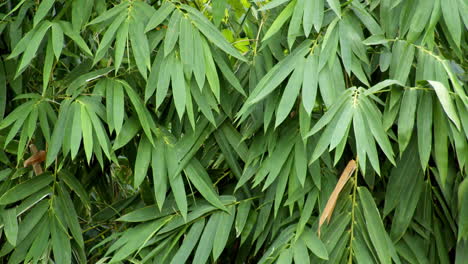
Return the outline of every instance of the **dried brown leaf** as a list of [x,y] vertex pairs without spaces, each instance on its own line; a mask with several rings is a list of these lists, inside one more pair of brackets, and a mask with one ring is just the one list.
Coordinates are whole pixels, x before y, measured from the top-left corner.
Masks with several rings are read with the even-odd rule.
[[318,232],[318,236],[320,237],[320,233],[321,227],[325,221],[326,220],[327,220],[327,224],[329,223],[339,195],[341,191],[345,185],[356,168],[356,164],[355,160],[350,160],[341,175],[333,191],[330,196],[319,220]]

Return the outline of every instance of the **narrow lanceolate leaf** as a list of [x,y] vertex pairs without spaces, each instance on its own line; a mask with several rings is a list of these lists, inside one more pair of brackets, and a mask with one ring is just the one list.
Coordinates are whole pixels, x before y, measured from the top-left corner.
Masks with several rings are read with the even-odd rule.
[[153,140],[150,125],[151,120],[148,119],[149,117],[147,110],[144,106],[143,102],[142,101],[133,89],[127,82],[119,80],[119,81],[123,86],[133,105],[137,113],[141,126],[143,129],[151,144],[153,144]]
[[189,16],[192,20],[196,27],[204,34],[207,39],[220,48],[220,49],[234,57],[240,60],[245,61],[247,60],[228,42],[212,23],[211,23],[197,10],[187,5],[183,5],[183,8],[188,12]]
[[129,36],[131,43],[134,56],[138,69],[145,79],[147,75],[146,72],[146,68],[149,69],[151,68],[150,55],[149,47],[147,38],[144,32],[144,28],[143,23],[140,19],[131,20],[129,27]]
[[52,25],[49,21],[45,21],[41,23],[41,24],[35,32],[30,41],[29,44],[25,50],[19,66],[16,73],[16,77],[28,66],[31,61],[34,57],[41,43],[44,36],[48,30]]
[[275,127],[278,127],[284,120],[288,115],[293,107],[300,90],[303,79],[304,69],[304,59],[300,59],[297,63],[297,65],[292,75],[289,80],[282,97],[279,103],[276,115]]
[[179,35],[179,31],[182,15],[180,11],[176,10],[177,11],[173,12],[171,17],[169,21],[168,27],[166,35],[164,39],[164,55],[167,56],[173,49],[177,41]]
[[338,17],[341,17],[341,10],[340,1],[338,0],[327,0],[327,2],[331,8],[335,13]]
[[373,246],[381,263],[391,263],[391,258],[390,253],[391,249],[388,248],[389,244],[387,242],[388,235],[384,228],[381,217],[371,194],[367,189],[362,187],[358,187],[358,191],[360,200],[369,234]]
[[415,120],[416,108],[417,105],[418,91],[413,89],[408,89],[410,90],[405,90],[403,97],[399,115],[398,126],[398,140],[400,149],[400,153],[403,153],[409,142],[413,133],[413,129]]
[[314,54],[308,56],[305,62],[304,69],[304,77],[302,85],[302,102],[307,113],[310,115],[314,107],[316,99],[317,92],[318,76],[319,71],[318,68],[318,56]]
[[86,157],[89,164],[92,155],[93,143],[92,123],[85,105],[83,103],[81,106],[81,125],[83,133],[83,141]]
[[113,119],[114,125],[117,135],[120,133],[123,124],[125,112],[124,92],[121,84],[117,82],[114,82],[114,86],[112,87],[108,87],[108,89],[113,89]]
[[446,87],[441,83],[437,81],[428,81],[434,89],[440,102],[442,106],[442,107],[447,115],[452,121],[459,130],[460,128],[460,120],[458,116],[457,112],[453,103],[447,87]]
[[145,28],[145,33],[153,29],[154,29],[164,21],[170,14],[174,9],[176,7],[169,1],[164,1],[160,8],[152,15],[148,23]]
[[45,187],[49,185],[53,180],[53,176],[49,173],[45,173],[22,183],[15,186],[4,193],[0,198],[0,204],[3,205],[9,204],[23,199],[35,193]]
[[460,46],[462,31],[462,27],[458,10],[458,1],[454,0],[448,0],[447,2],[441,1],[441,7],[444,20],[446,24],[451,37],[454,41],[457,46]]
[[205,221],[204,217],[193,224],[189,231],[184,239],[182,244],[175,255],[174,256],[170,263],[172,264],[185,263],[189,257],[196,244],[199,240],[201,234],[205,225]]
[[350,160],[345,168],[342,173],[335,187],[328,200],[326,205],[321,214],[318,227],[318,234],[320,238],[321,228],[326,219],[328,224],[329,223],[335,207],[339,194],[357,167],[355,160]]
[[46,0],[42,1],[37,9],[36,13],[35,13],[33,21],[33,25],[36,26],[47,14],[52,7],[55,1],[56,0]]
[[2,216],[4,224],[4,229],[7,240],[12,246],[16,246],[16,244],[18,236],[18,225],[16,207],[11,208],[3,210]]
[[138,150],[135,164],[134,175],[134,185],[136,189],[143,181],[147,174],[147,173],[151,159],[151,154],[152,146],[151,144],[146,137],[142,137],[140,141],[138,146]]
[[176,109],[180,119],[182,119],[185,111],[186,101],[186,83],[184,75],[182,62],[178,59],[176,59],[175,63],[172,68],[171,77],[173,96]]
[[432,144],[432,133],[433,111],[433,104],[432,95],[428,93],[423,93],[421,97],[418,105],[417,114],[417,125],[418,145],[420,161],[423,169],[424,171],[429,161]]
[[262,41],[266,41],[267,40],[272,36],[277,33],[286,22],[292,14],[294,10],[295,4],[296,6],[296,1],[294,0],[289,3],[278,16],[273,23],[266,33],[262,40]]

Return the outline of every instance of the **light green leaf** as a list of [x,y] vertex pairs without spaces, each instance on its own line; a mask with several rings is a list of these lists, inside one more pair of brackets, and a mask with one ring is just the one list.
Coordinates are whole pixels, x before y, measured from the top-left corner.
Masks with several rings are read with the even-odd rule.
[[199,240],[201,234],[205,225],[205,221],[204,217],[193,224],[191,228],[184,239],[182,244],[175,255],[174,256],[170,263],[172,264],[185,263],[189,257],[196,244]]
[[205,35],[207,39],[220,48],[220,49],[234,57],[242,61],[246,61],[246,59],[231,45],[217,29],[214,25],[207,20],[205,16],[204,16],[197,10],[187,5],[183,5],[183,8],[187,11],[190,18],[197,28]]
[[180,23],[182,16],[181,12],[179,10],[175,10],[177,11],[173,12],[171,17],[169,21],[168,27],[164,40],[164,55],[167,56],[173,49],[177,41],[179,34]]
[[146,177],[149,166],[151,159],[151,151],[152,147],[147,138],[143,136],[140,140],[138,147],[136,159],[135,163],[134,176],[134,188],[138,188]]
[[450,119],[454,123],[456,127],[460,130],[460,120],[455,109],[455,108],[448,90],[441,82],[435,81],[428,81],[434,89],[441,104],[445,112]]
[[150,55],[149,46],[147,38],[144,32],[144,27],[142,21],[137,19],[135,19],[130,21],[129,36],[131,42],[133,53],[138,69],[144,78],[146,79],[147,74],[146,73],[146,68],[149,69],[151,68]]
[[276,115],[275,128],[279,126],[286,118],[289,114],[294,105],[295,102],[300,90],[303,80],[305,59],[301,58],[300,61],[296,61],[297,65],[293,73],[289,79],[287,86],[286,86],[282,97],[278,105]]
[[340,1],[338,0],[327,0],[327,2],[331,8],[340,19],[341,17],[341,10]]
[[148,23],[145,28],[145,33],[153,29],[162,23],[170,14],[173,11],[175,7],[173,3],[169,1],[164,1],[160,8],[152,15]]
[[297,1],[293,0],[287,5],[274,21],[273,23],[265,34],[265,35],[262,40],[262,41],[266,41],[267,40],[279,31],[281,28],[286,22],[292,14]]
[[4,223],[4,229],[7,240],[12,246],[16,246],[18,235],[18,225],[16,207],[11,208],[3,210],[2,216]]
[[409,142],[413,133],[413,129],[415,120],[416,108],[417,105],[418,91],[413,89],[409,89],[404,92],[400,110],[399,114],[398,125],[398,140],[400,151],[402,154]]
[[41,2],[35,13],[33,21],[33,26],[35,27],[47,14],[52,7],[55,1],[56,0],[45,0]]
[[358,187],[358,192],[366,223],[368,230],[369,236],[373,244],[373,246],[381,263],[391,263],[391,258],[390,253],[391,249],[388,248],[388,244],[386,240],[388,236],[383,225],[380,215],[371,194],[367,189],[362,187]]
[[37,176],[22,183],[16,185],[12,188],[5,192],[0,198],[0,205],[4,205],[13,203],[23,199],[37,192],[51,183],[53,179],[52,175],[49,173],[44,173],[39,176]]
[[123,88],[121,84],[115,81],[113,87],[107,87],[107,89],[113,89],[113,100],[112,98],[113,106],[113,119],[114,125],[116,132],[117,135],[119,135],[123,124],[125,112],[125,108],[124,93]]

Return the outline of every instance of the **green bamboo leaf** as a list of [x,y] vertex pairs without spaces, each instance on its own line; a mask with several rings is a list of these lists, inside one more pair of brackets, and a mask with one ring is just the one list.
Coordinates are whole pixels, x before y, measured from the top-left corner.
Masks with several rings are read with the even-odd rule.
[[261,41],[265,41],[277,33],[286,22],[293,13],[296,2],[297,1],[293,0],[287,5],[274,21],[273,23],[265,34],[265,35]]
[[219,258],[222,252],[224,251],[228,241],[229,236],[235,217],[235,207],[233,206],[228,207],[229,213],[225,212],[220,212],[219,215],[218,225],[216,231],[215,237],[214,237],[212,253],[215,261]]
[[71,263],[71,248],[70,241],[67,233],[63,229],[59,221],[55,216],[51,215],[49,219],[50,228],[51,232],[52,250],[54,254],[54,258],[57,263]]
[[153,174],[154,187],[154,191],[156,202],[160,210],[162,209],[166,197],[167,187],[168,175],[165,157],[166,149],[165,143],[162,138],[158,138],[156,142],[156,147],[152,149],[152,163],[151,163]]
[[75,209],[75,207],[63,183],[61,183],[58,188],[59,192],[57,201],[62,209],[64,213],[66,224],[72,235],[79,247],[84,248],[84,243],[83,239],[82,230],[80,226],[79,221],[78,215]]
[[91,120],[88,113],[87,108],[84,104],[81,104],[81,124],[83,135],[82,134],[84,147],[86,157],[89,164],[92,155],[93,145],[93,140],[92,125]]
[[117,82],[114,82],[114,86],[112,88],[110,87],[107,88],[113,89],[113,100],[112,98],[113,104],[113,119],[114,125],[116,132],[117,135],[119,135],[122,128],[123,123],[125,114],[125,108],[124,93],[123,88],[121,84]]
[[340,19],[341,17],[341,10],[340,1],[338,0],[327,0],[327,2],[330,7],[335,13]]
[[107,10],[94,19],[87,24],[90,25],[91,25],[99,23],[106,21],[110,19],[127,9],[130,4],[129,2],[123,2],[119,4],[108,10]]
[[9,126],[16,121],[21,118],[24,118],[29,115],[29,114],[33,109],[34,105],[36,102],[35,100],[31,100],[21,105],[16,108],[5,118],[1,121],[0,122],[0,130],[5,128]]
[[12,246],[16,246],[18,235],[18,225],[16,207],[11,208],[3,210],[2,216],[4,223],[4,229],[7,240]]
[[138,131],[140,130],[141,126],[136,116],[130,117],[132,118],[127,119],[122,128],[121,133],[119,133],[114,143],[113,147],[114,151],[122,147],[128,143],[132,138],[134,138]]
[[187,11],[190,18],[197,28],[204,34],[206,38],[225,52],[238,59],[242,61],[246,61],[246,59],[231,45],[217,29],[214,25],[207,20],[205,16],[204,16],[197,10],[187,5],[183,5],[183,8]]
[[205,65],[206,79],[207,79],[211,89],[218,102],[220,102],[220,87],[219,78],[217,72],[210,49],[207,43],[203,39],[202,43],[203,47],[203,53],[205,57],[204,62],[205,60]]
[[[313,16],[317,14],[317,10],[313,9],[319,7],[314,5],[316,5],[318,1],[304,1],[303,8],[303,21],[302,21],[304,33],[306,37],[308,37],[310,33],[315,21],[313,21],[319,19]],[[321,14],[320,10],[318,10]]]
[[72,124],[72,128],[70,138],[70,145],[71,155],[72,161],[76,156],[80,148],[81,140],[82,140],[81,115],[81,107],[80,103],[74,103],[73,105],[74,109],[73,112],[74,114]]
[[388,236],[383,225],[380,215],[371,194],[367,189],[362,187],[358,187],[358,192],[366,223],[368,230],[369,236],[372,242],[374,248],[381,263],[391,263],[391,259],[390,252],[393,249],[389,249],[386,240]]
[[177,58],[171,70],[171,79],[173,92],[174,102],[176,109],[180,119],[182,119],[185,111],[186,105],[186,82],[184,76],[183,67],[182,62]]
[[145,28],[145,33],[155,28],[163,22],[171,13],[174,9],[175,7],[173,3],[169,1],[165,1],[161,6],[151,17],[148,23]]
[[124,21],[120,28],[117,30],[115,44],[115,54],[114,52],[115,58],[115,71],[117,72],[120,67],[124,55],[125,47],[127,46],[129,25],[129,20],[127,19],[128,20]]
[[105,131],[104,127],[98,117],[96,113],[89,108],[87,107],[86,106],[88,114],[92,123],[92,126],[96,136],[99,144],[107,157],[110,159],[110,141]]
[[127,17],[127,13],[120,13],[113,21],[107,30],[104,34],[102,39],[96,52],[96,54],[94,58],[93,65],[94,65],[99,61],[105,56],[108,49],[109,49],[111,42],[115,39],[117,30],[121,27],[121,25]]
[[376,106],[372,103],[365,97],[360,100],[362,103],[358,106],[364,108],[360,111],[365,115],[371,131],[374,137],[385,154],[391,163],[395,164],[395,161],[393,157],[394,153],[391,145],[385,130],[382,123],[382,115]]
[[442,109],[439,104],[435,104],[434,113],[434,154],[435,162],[439,171],[439,176],[443,186],[447,180],[448,170],[448,124],[446,118],[443,117]]
[[165,38],[164,39],[164,55],[167,56],[173,49],[176,43],[179,36],[179,30],[182,16],[181,12],[178,10],[174,12],[173,12],[171,17],[169,21],[168,27]]
[[262,6],[258,11],[263,11],[267,10],[272,9],[285,3],[289,1],[290,0],[274,0]]
[[346,104],[346,100],[350,98],[351,92],[352,89],[347,89],[340,98],[336,100],[336,101],[312,128],[310,132],[305,137],[309,137],[313,135],[319,131],[334,119],[334,118]]
[[418,144],[419,154],[421,165],[424,172],[429,161],[432,144],[432,132],[433,112],[432,95],[428,93],[423,93],[421,97],[418,105],[417,116],[417,126]]
[[216,233],[217,226],[219,226],[219,215],[222,212],[217,212],[212,215],[208,221],[202,234],[192,263],[197,264],[205,264],[208,259],[212,250]]
[[53,24],[48,21],[44,21],[46,22],[41,23],[37,30],[31,38],[24,52],[20,63],[17,70],[15,78],[16,76],[17,78],[29,64],[34,57],[46,33],[52,25]]
[[306,229],[301,237],[301,238],[309,249],[311,251],[318,257],[325,260],[328,260],[329,255],[326,247],[324,244],[311,229]]
[[304,75],[304,69],[305,59],[301,58],[301,60],[297,62],[296,61],[297,65],[293,73],[289,79],[287,86],[286,86],[282,97],[279,103],[277,108],[276,115],[275,128],[279,126],[286,118],[289,114],[294,105],[294,104],[299,93],[301,88]]
[[288,248],[282,251],[281,252],[278,258],[276,263],[281,264],[291,264],[293,259],[293,254],[291,248]]
[[185,263],[189,257],[196,244],[199,240],[200,236],[202,233],[203,229],[205,226],[205,219],[203,218],[194,223],[187,234],[182,243],[182,244],[175,255],[174,256],[170,263],[172,264]]
[[152,147],[147,138],[143,136],[140,140],[138,147],[137,155],[135,163],[134,174],[134,187],[137,188],[139,187],[145,178],[151,161],[151,151]]
[[417,105],[418,91],[413,89],[409,89],[404,92],[400,110],[399,114],[398,125],[398,140],[400,151],[402,154],[409,142],[413,133],[413,129],[415,120],[416,108]]
[[455,109],[455,107],[451,99],[448,89],[441,82],[435,81],[428,81],[434,89],[441,104],[445,112],[450,119],[454,123],[456,127],[460,130],[460,120]]
[[297,137],[296,143],[295,146],[295,156],[294,161],[296,173],[296,175],[298,179],[302,186],[304,186],[305,181],[307,173],[307,154],[305,146],[303,142],[300,137]]
[[67,186],[73,191],[76,193],[83,203],[87,208],[90,208],[90,200],[87,192],[83,186],[78,179],[77,179],[71,174],[65,170],[60,170],[59,175],[60,179],[64,181]]
[[306,264],[310,263],[310,259],[308,253],[308,251],[306,245],[303,240],[297,240],[294,244],[292,248],[293,248],[293,253],[294,263],[301,264]]
[[307,236],[307,237],[304,241],[308,245],[307,240],[313,239],[310,237],[308,237],[310,235],[309,233],[302,235],[306,225],[310,218],[316,202],[318,195],[318,191],[314,190],[307,195],[307,198],[305,202],[304,207],[301,213],[299,221],[297,225],[296,230],[295,240],[297,241],[300,237],[304,237]]
[[16,185],[12,188],[5,192],[0,198],[0,204],[4,205],[16,202],[25,198],[37,192],[46,186],[47,186],[52,182],[53,178],[48,172],[43,174],[35,177],[20,184]]
[[175,63],[175,56],[174,54],[170,54],[170,55],[166,57],[162,60],[157,81],[156,96],[156,108],[158,108],[163,102],[167,94],[170,82],[171,72],[171,71],[174,67]]
[[200,163],[193,159],[187,166],[184,170],[187,176],[190,181],[194,186],[206,200],[216,207],[222,210],[227,210],[219,199],[219,197],[214,190],[211,182],[209,177],[207,173]]
[[215,50],[213,50],[212,54],[215,61],[224,76],[229,83],[240,93],[245,96],[246,96],[245,92],[241,84],[236,76],[229,66],[220,53]]
[[150,55],[149,46],[147,38],[144,32],[143,22],[139,19],[136,18],[130,21],[129,30],[129,37],[132,47],[133,53],[136,63],[138,69],[142,75],[146,79],[147,77],[146,70],[151,68]]
[[245,104],[238,115],[239,116],[248,109],[244,109],[244,108],[256,103],[263,99],[268,95],[274,90],[275,90],[280,83],[284,81],[289,74],[295,69],[297,60],[303,57],[307,52],[309,48],[309,41],[304,41],[300,46],[295,49],[292,53],[273,67],[258,83],[255,88],[250,95]]
[[152,144],[154,144],[151,132],[150,122],[154,121],[153,120],[149,120],[149,114],[146,112],[148,111],[144,106],[143,102],[142,101],[133,89],[127,82],[120,80],[118,80],[123,86],[133,105],[137,113],[141,126],[144,130],[145,134],[151,143]]
[[302,88],[302,101],[306,112],[310,115],[315,105],[317,93],[318,75],[319,74],[318,67],[318,56],[314,54],[308,56],[305,62],[304,71],[303,83]]
[[55,23],[53,23],[52,26],[51,35],[52,33],[52,45],[53,49],[56,59],[59,59],[63,46],[64,38],[63,32],[59,24]]
[[454,0],[448,0],[447,2],[441,3],[442,12],[444,20],[446,24],[451,37],[454,41],[457,46],[460,47],[462,31],[462,27],[458,10],[459,10],[458,5],[458,1]]
[[348,130],[351,125],[351,123],[355,109],[351,103],[345,103],[343,108],[340,111],[335,118],[339,119],[338,120],[337,126],[335,129],[331,138],[330,145],[330,150],[335,148],[347,135]]
[[65,100],[65,102],[62,102],[59,111],[59,115],[52,134],[51,139],[51,143],[49,144],[49,148],[47,152],[46,161],[46,167],[50,166],[55,160],[59,152],[62,145],[63,140],[65,131],[66,119],[70,106],[71,100]]
[[183,17],[180,22],[179,45],[180,55],[182,63],[183,61],[184,70],[186,74],[191,75],[194,65],[194,59],[193,38],[193,27],[190,21],[187,17]]
[[73,30],[71,23],[61,20],[57,23],[59,23],[65,35],[66,35],[74,41],[77,46],[89,56],[93,56],[91,51],[84,40],[77,32]]
[[[194,52],[194,65],[205,65],[205,56],[203,53],[203,47],[202,38],[198,30],[194,28],[193,33],[193,49],[198,52]],[[194,76],[198,85],[201,91],[203,89],[205,82],[206,67],[194,67],[193,72],[194,70]]]
[[34,27],[38,25],[38,24],[47,14],[52,7],[55,1],[56,0],[45,0],[41,2],[35,13],[33,21],[33,25]]

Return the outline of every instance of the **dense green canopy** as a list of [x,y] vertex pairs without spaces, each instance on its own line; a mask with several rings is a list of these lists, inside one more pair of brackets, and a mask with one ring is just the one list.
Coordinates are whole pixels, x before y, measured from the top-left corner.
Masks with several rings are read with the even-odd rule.
[[462,264],[468,262],[468,124],[467,53],[468,5],[466,0],[173,0],[5,0],[0,6],[0,263],[282,263],[451,263]]

